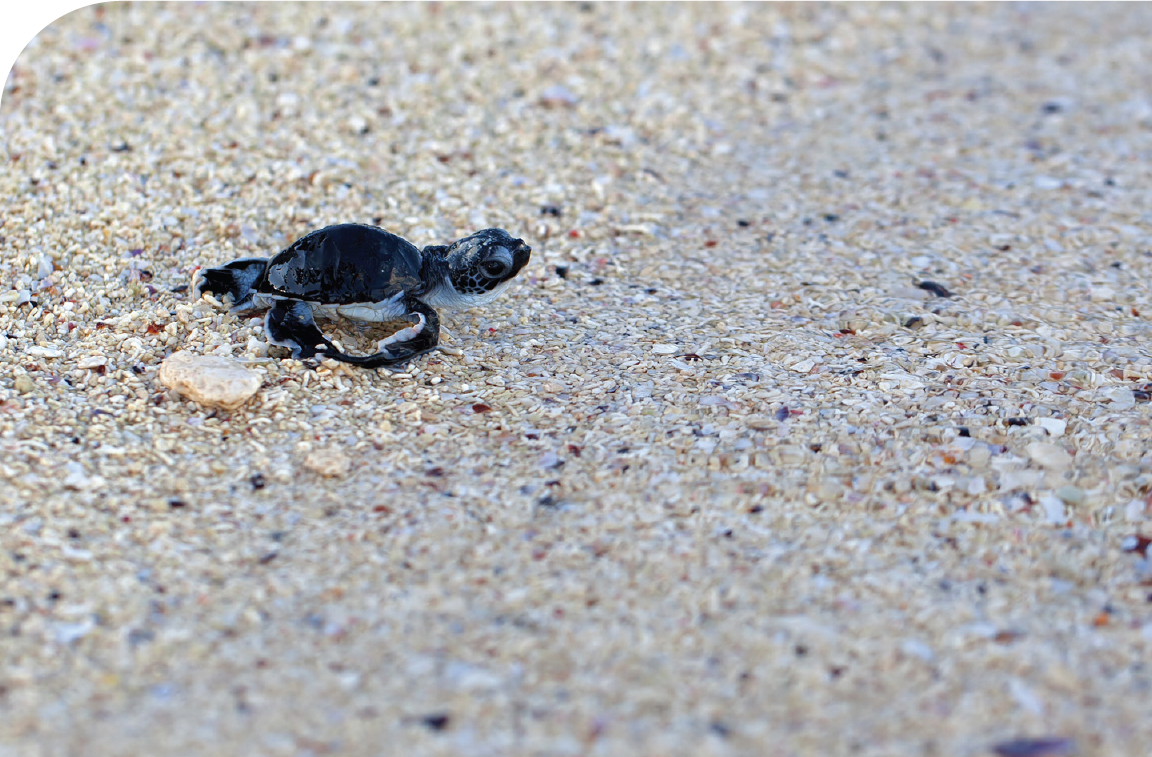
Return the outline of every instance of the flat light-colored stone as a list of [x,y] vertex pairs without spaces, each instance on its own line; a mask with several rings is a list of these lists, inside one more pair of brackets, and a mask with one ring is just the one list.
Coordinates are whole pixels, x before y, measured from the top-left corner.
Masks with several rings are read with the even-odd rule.
[[199,355],[181,351],[172,354],[161,363],[158,376],[161,384],[204,406],[230,410],[234,410],[249,400],[260,388],[263,382],[263,374],[247,369],[235,359],[212,355]]

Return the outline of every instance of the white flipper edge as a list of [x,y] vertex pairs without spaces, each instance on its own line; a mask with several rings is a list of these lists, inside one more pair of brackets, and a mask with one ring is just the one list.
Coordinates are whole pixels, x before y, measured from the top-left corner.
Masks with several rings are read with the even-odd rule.
[[426,320],[424,315],[420,313],[414,313],[420,321],[412,326],[400,330],[386,338],[378,342],[377,349],[380,352],[387,352],[388,345],[410,340],[416,338],[424,329],[426,325]]

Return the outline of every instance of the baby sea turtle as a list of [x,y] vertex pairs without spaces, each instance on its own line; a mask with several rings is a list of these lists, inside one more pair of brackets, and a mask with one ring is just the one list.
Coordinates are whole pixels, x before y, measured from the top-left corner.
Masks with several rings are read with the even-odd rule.
[[[247,258],[197,272],[193,285],[194,299],[209,291],[218,298],[231,297],[231,313],[243,313],[266,309],[265,330],[270,343],[291,348],[294,359],[326,357],[370,368],[400,364],[435,348],[439,340],[438,307],[467,308],[493,301],[529,261],[531,248],[502,229],[485,229],[446,246],[428,246],[421,250],[402,238],[377,227],[358,224],[337,224],[307,234],[272,258]],[[349,355],[336,348],[314,323],[314,311],[371,323],[405,319],[413,324],[378,342],[378,353],[366,356]]]

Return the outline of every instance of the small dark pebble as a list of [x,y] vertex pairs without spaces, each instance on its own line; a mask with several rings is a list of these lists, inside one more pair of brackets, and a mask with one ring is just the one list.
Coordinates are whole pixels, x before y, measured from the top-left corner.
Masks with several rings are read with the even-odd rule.
[[189,286],[187,284],[183,284],[174,287],[170,289],[170,292],[175,293],[180,293],[188,290]]
[[256,473],[251,476],[250,479],[251,486],[256,490],[262,489],[265,487],[266,483],[265,477],[260,473]]
[[748,509],[748,514],[757,514],[763,512],[764,508],[760,505],[754,505]]
[[450,715],[446,714],[431,714],[421,718],[422,724],[434,731],[439,732],[445,730],[451,720]]
[[557,265],[555,269],[556,274],[562,279],[566,279],[569,271],[569,267],[565,266]]
[[837,169],[833,171],[833,175],[837,178],[845,179],[849,177],[849,172],[844,170]]
[[127,639],[130,645],[134,647],[152,641],[155,637],[155,633],[147,629],[133,629],[129,631]]
[[557,505],[557,501],[551,494],[543,496],[539,499],[537,504],[542,507],[553,507]]
[[946,298],[950,298],[954,295],[943,286],[935,282],[929,281],[922,281],[917,284],[918,288],[931,292],[938,297]]
[[828,213],[823,216],[823,219],[827,222],[832,223],[836,222],[840,220],[840,216],[838,214]]
[[590,286],[600,286],[605,282],[601,279],[597,278],[593,278],[588,282]]
[[1042,112],[1046,114],[1055,114],[1063,111],[1063,106],[1061,103],[1054,101],[1045,103],[1042,107]]
[[1133,390],[1134,399],[1138,402],[1148,402],[1152,399],[1152,395],[1149,391],[1141,390]]
[[782,422],[790,417],[790,409],[786,406],[782,406],[776,411],[775,416],[776,420]]
[[443,477],[445,473],[444,469],[439,466],[435,466],[437,467],[432,467],[425,470],[425,475],[431,477]]
[[970,437],[970,430],[966,427],[958,427],[958,436],[967,438]]
[[658,291],[658,289],[650,287],[650,288],[645,289],[645,293],[648,294],[656,294]]
[[186,507],[186,503],[184,501],[177,499],[171,499],[167,502],[170,509],[180,509]]
[[731,733],[730,727],[719,721],[713,721],[709,727],[710,731],[722,738],[727,738]]
[[1042,738],[1021,738],[1000,743],[993,746],[993,751],[1001,757],[1067,757],[1075,753],[1075,742],[1071,739],[1060,737],[1044,737]]
[[260,565],[266,565],[273,561],[278,555],[278,552],[269,552],[261,557],[258,561]]
[[559,217],[563,214],[561,208],[555,205],[543,205],[540,210],[540,215],[549,215],[555,217]]
[[748,228],[751,224],[749,221],[741,219],[737,220],[737,225],[742,228]]
[[1027,418],[1019,417],[1014,417],[1006,419],[1006,424],[1009,426],[1025,426],[1029,425],[1029,421]]
[[922,325],[923,321],[922,317],[918,316],[914,316],[906,320],[903,325],[906,328],[913,328]]
[[127,152],[132,150],[131,146],[125,142],[120,143],[122,144],[110,147],[113,152]]

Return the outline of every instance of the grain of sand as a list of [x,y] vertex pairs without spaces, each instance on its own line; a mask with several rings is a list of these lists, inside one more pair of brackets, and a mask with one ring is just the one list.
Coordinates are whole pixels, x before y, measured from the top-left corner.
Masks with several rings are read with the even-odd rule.
[[[1053,737],[1043,754],[1144,755],[1151,740],[1152,568],[1142,551],[1150,492],[1152,80],[1149,5],[343,5],[139,4],[86,7],[49,26],[23,53],[3,92],[0,197],[0,750],[4,755],[983,755],[1009,739]],[[196,266],[273,253],[306,231],[345,220],[376,223],[425,245],[497,225],[530,241],[534,260],[499,303],[445,317],[444,351],[417,360],[402,374],[299,364],[265,343],[259,321],[226,316],[182,289]],[[204,411],[157,382],[160,360],[177,350],[237,357],[265,376],[258,395],[233,413]],[[326,327],[349,349],[380,335],[337,322]]]

